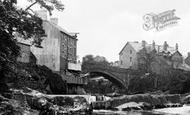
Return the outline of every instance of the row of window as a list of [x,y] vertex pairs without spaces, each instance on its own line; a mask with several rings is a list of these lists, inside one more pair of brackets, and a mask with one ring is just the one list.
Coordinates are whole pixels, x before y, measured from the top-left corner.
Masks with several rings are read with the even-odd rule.
[[[130,62],[132,62],[132,57],[128,58],[130,59]],[[123,61],[121,60],[120,62],[122,66],[123,62]]]

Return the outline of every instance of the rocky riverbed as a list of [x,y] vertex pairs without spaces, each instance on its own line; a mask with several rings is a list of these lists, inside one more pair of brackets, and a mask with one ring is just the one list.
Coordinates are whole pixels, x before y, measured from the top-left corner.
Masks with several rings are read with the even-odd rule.
[[93,108],[96,109],[114,110],[126,111],[137,110],[150,110],[163,108],[174,107],[181,107],[185,104],[188,104],[190,101],[190,96],[187,95],[173,94],[137,94],[135,95],[125,95],[117,97],[114,97],[107,101],[94,102],[93,104]]
[[189,104],[190,100],[190,96],[188,95],[172,94],[144,94],[126,95],[115,97],[113,97],[106,101],[97,101],[90,104],[86,98],[83,97],[85,96],[80,95],[76,96],[62,95],[48,95],[38,92],[38,91],[27,88],[19,90],[15,89],[13,89],[7,93],[0,95],[0,114],[21,115],[65,115],[78,114],[76,115],[82,114],[89,115],[87,114],[91,115],[94,108],[94,113],[92,113],[96,115],[103,114],[105,113],[101,110],[106,110],[105,114],[110,113],[114,113],[118,114],[123,113],[125,114],[128,113],[127,115],[132,112],[133,113],[135,112],[143,115],[145,115],[141,113],[147,112],[151,114],[149,115],[154,115],[153,112],[166,113],[173,110],[174,106],[176,111],[181,111],[185,110],[184,114],[185,113],[190,110],[190,106],[183,106]]
[[32,90],[28,88],[25,89],[19,90],[17,90],[15,89],[8,93],[6,93],[2,95],[0,95],[0,114],[11,115],[60,115],[79,114],[91,114],[92,112],[92,110],[86,99],[80,96],[73,97],[65,96],[64,97],[60,96],[54,96],[52,97],[34,90]]

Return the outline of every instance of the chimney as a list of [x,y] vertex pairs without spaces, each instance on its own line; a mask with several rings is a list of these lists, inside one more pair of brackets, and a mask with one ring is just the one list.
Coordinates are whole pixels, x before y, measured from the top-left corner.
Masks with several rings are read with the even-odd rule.
[[164,51],[167,51],[168,45],[166,41],[165,40],[163,47]]
[[142,40],[142,47],[145,48],[146,46],[146,41],[144,40]]
[[158,46],[158,54],[160,51],[160,46]]
[[176,51],[178,51],[178,43],[176,43]]
[[41,20],[48,20],[48,14],[47,10],[38,10],[37,12],[36,10],[36,15],[40,17],[41,18],[43,19]]
[[190,52],[188,52],[188,57],[190,57]]
[[56,25],[58,24],[58,18],[50,18],[50,22],[51,22]]
[[155,49],[155,42],[153,40],[152,47],[154,51]]

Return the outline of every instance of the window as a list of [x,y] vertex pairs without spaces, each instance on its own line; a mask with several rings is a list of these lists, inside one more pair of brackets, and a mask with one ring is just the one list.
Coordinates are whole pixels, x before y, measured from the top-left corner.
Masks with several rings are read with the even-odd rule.
[[132,57],[130,57],[130,62],[132,62]]
[[130,54],[132,54],[132,50],[130,50]]
[[120,63],[121,63],[121,66],[123,64],[122,59]]

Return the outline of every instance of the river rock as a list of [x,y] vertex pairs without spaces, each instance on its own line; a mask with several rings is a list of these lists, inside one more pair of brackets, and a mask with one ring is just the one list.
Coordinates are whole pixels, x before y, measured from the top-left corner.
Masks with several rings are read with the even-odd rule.
[[111,107],[114,108],[119,106],[123,104],[132,102],[139,103],[143,102],[145,104],[141,106],[142,109],[149,110],[155,108],[164,108],[168,106],[165,106],[169,103],[175,104],[173,105],[176,106],[181,106],[179,105],[175,105],[178,104],[176,103],[181,104],[181,96],[176,94],[172,95],[173,94],[167,95],[159,95],[151,94],[153,95],[149,94],[138,94],[134,95],[126,95],[118,97],[112,98],[110,102],[111,103]]

